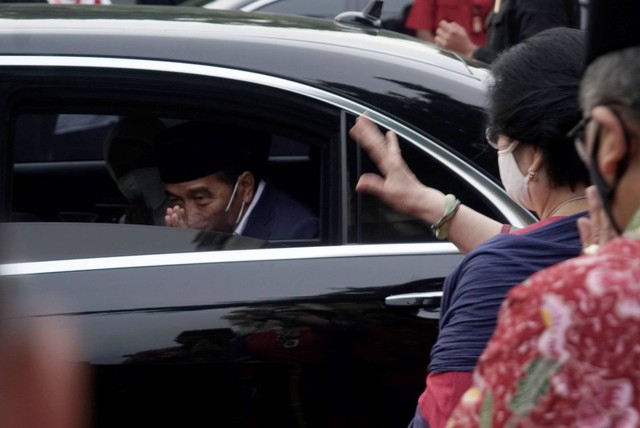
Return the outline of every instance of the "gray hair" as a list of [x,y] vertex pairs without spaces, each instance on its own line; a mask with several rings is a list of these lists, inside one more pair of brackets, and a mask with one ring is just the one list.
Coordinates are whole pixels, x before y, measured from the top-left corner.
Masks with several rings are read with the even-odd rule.
[[624,106],[626,115],[633,120],[636,127],[640,130],[640,45],[613,52],[596,59],[587,69],[583,77],[580,87],[580,102],[583,112],[588,112],[598,105],[609,104],[618,104]]

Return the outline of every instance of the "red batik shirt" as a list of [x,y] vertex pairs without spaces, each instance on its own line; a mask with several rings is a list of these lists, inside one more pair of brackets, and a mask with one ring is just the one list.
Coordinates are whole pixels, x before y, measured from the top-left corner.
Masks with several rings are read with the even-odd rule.
[[511,290],[501,308],[498,325],[474,372],[474,385],[464,395],[446,427],[603,427],[640,427],[640,241],[637,234],[632,237],[617,238],[601,248],[597,254],[569,260],[537,273],[524,283]]

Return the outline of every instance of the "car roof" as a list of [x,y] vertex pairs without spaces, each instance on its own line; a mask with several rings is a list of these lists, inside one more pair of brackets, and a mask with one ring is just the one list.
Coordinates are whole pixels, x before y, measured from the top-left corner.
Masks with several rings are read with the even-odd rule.
[[[93,7],[72,5],[7,4],[0,6],[0,35],[11,38],[9,43],[3,42],[0,54],[15,54],[130,55],[140,58],[182,60],[215,65],[228,59],[224,50],[210,48],[215,55],[206,55],[206,40],[212,38],[231,44],[255,43],[260,38],[260,48],[279,49],[305,48],[310,56],[320,51],[335,58],[351,54],[350,49],[365,51],[372,57],[382,56],[431,65],[471,77],[484,78],[483,73],[452,53],[397,33],[384,30],[364,31],[344,26],[330,20],[285,15],[205,10],[201,8],[126,5]],[[251,51],[240,55],[234,50],[233,55],[239,65],[252,66]],[[191,44],[192,49],[175,50],[170,47]],[[25,39],[19,35],[27,33],[31,36]],[[267,68],[268,64],[260,62],[262,67]],[[76,38],[80,34],[90,37]],[[135,38],[139,43],[130,43]],[[113,45],[120,40],[123,44]]]

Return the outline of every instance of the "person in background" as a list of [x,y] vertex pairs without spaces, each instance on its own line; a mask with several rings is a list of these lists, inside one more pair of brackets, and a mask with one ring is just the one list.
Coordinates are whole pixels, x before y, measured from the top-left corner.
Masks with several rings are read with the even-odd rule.
[[580,28],[580,8],[577,0],[495,0],[492,12],[488,15],[486,42],[484,46],[474,42],[467,29],[455,22],[440,21],[436,30],[434,40],[437,45],[453,51],[463,56],[489,64],[495,60],[500,52],[548,28],[561,27]]
[[[536,273],[509,293],[501,309],[497,329],[480,359],[474,375],[474,385],[466,392],[447,425],[451,427],[523,427],[546,426],[571,427],[636,427],[640,424],[640,247],[640,28],[637,23],[640,18],[640,3],[635,0],[604,1],[591,0],[588,25],[587,68],[580,86],[580,101],[583,117],[569,135],[575,137],[575,147],[589,169],[606,222],[600,224],[616,233],[605,232],[610,239],[581,256]],[[591,211],[598,213],[598,208],[592,205]]]
[[484,46],[486,41],[485,21],[493,6],[493,0],[462,0],[454,2],[443,0],[415,0],[410,10],[406,23],[406,27],[416,31],[416,37],[428,42],[433,42],[436,31],[440,22],[454,22],[462,28],[469,36],[472,43],[477,46]]
[[375,126],[361,116],[350,134],[367,150],[385,176],[362,175],[356,189],[374,194],[397,210],[417,217],[432,225],[437,238],[453,237],[452,242],[470,252],[444,281],[439,336],[431,352],[425,389],[419,399],[412,427],[443,427],[452,410],[472,382],[472,372],[495,327],[498,309],[507,292],[531,273],[580,254],[581,246],[576,220],[586,214],[587,205],[584,192],[589,181],[587,172],[566,135],[578,117],[577,89],[584,63],[584,37],[580,30],[558,28],[545,31],[506,51],[492,67],[495,80],[488,93],[489,142],[497,151],[501,180],[511,198],[538,215],[540,221],[526,228],[510,233],[502,233],[500,224],[462,205],[451,195],[447,196],[418,182],[401,160],[395,136],[388,133],[386,143]]
[[168,227],[191,228],[243,235],[266,240],[311,239],[319,237],[319,220],[311,209],[279,189],[263,176],[270,142],[270,135],[261,132],[225,126],[217,126],[200,122],[187,122],[173,127],[160,134],[157,140],[158,158],[161,177],[171,201],[170,207],[166,210],[165,222]]
[[154,138],[165,129],[164,124],[157,118],[142,116],[129,116],[121,119],[111,127],[105,139],[103,147],[107,169],[121,192],[126,198],[128,203],[126,213],[120,222],[136,224],[164,225],[164,218],[169,201],[166,195],[155,157],[155,150],[153,144]]

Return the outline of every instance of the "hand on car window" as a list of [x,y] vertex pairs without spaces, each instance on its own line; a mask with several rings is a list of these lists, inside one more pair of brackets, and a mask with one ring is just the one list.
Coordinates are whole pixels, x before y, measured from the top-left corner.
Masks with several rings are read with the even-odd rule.
[[374,123],[365,115],[361,115],[350,130],[350,135],[368,154],[371,159],[377,166],[382,175],[371,173],[363,173],[356,186],[357,191],[373,195],[395,211],[419,217],[423,210],[433,205],[439,209],[442,205],[443,194],[439,191],[428,187],[421,183],[412,172],[402,157],[397,137],[394,132],[388,131],[385,136]]

